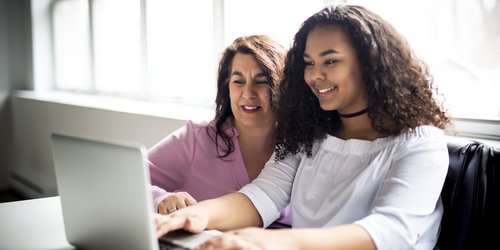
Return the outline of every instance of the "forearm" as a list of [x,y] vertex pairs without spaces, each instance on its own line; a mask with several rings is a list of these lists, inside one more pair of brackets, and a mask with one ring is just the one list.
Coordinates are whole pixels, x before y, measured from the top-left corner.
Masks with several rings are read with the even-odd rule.
[[227,230],[253,226],[262,226],[262,221],[258,212],[246,195],[239,193],[231,193],[218,198],[209,200],[198,203],[200,209],[202,209],[209,214],[208,229],[217,229],[223,231]]
[[318,250],[325,249],[350,249],[377,250],[369,234],[360,225],[350,224],[330,228],[306,229],[286,229],[281,231],[296,241],[297,248],[302,250],[310,249]]

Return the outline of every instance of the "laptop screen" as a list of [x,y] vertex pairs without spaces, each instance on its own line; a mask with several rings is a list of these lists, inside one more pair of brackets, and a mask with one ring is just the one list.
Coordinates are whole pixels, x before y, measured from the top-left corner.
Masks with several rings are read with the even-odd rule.
[[57,134],[51,135],[54,164],[58,191],[61,201],[65,230],[68,242],[80,248],[89,249],[158,249],[158,241],[155,234],[151,193],[149,187],[149,174],[145,159],[146,151],[143,146],[130,143],[105,141],[101,140]]
[[146,158],[147,156],[145,146],[128,142],[97,139],[58,134],[51,135],[54,162],[58,191],[61,202],[66,236],[69,243],[79,248],[88,249],[159,249],[192,249],[220,232],[216,230],[210,230],[197,234],[192,234],[181,231],[172,232],[161,238],[162,245],[156,237],[153,213],[153,205],[150,187],[150,178]]

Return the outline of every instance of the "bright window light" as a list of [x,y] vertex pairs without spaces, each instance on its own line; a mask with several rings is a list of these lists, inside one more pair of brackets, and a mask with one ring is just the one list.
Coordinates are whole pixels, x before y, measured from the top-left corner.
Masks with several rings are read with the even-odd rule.
[[288,48],[301,24],[311,15],[324,7],[324,0],[310,0],[306,1],[300,0],[254,0],[250,1],[246,0],[230,0],[224,2],[224,42],[225,46],[229,45],[236,37],[252,34],[265,34],[274,38],[284,46]]
[[143,67],[141,39],[141,30],[140,1],[134,0],[101,0],[97,1],[92,1],[93,19],[93,32],[95,67],[95,84],[97,92],[106,92],[126,94],[141,93],[143,90],[144,79],[143,74]]
[[147,38],[148,58],[147,65],[149,80],[149,90],[148,95],[152,98],[181,101],[193,104],[210,105],[214,102],[216,83],[216,58],[214,58],[213,11],[212,1],[202,0],[180,1],[146,0],[147,10]]
[[57,1],[54,6],[53,25],[54,60],[55,66],[55,88],[58,89],[85,91],[92,90],[90,48],[88,9],[87,1],[69,1]]
[[429,66],[434,77],[434,81],[445,98],[446,107],[454,117],[494,120],[500,120],[500,99],[498,95],[500,91],[500,41],[500,4],[495,0],[483,1],[451,0],[441,1],[426,0],[414,1],[381,0],[377,1],[361,0],[347,2],[366,6],[391,22],[407,39],[415,51]]
[[[305,19],[333,0],[251,0],[193,0],[187,1],[153,0],[53,0],[53,57],[56,89],[72,90],[116,95],[210,106],[215,96],[217,63],[222,49],[229,45],[237,36],[266,33],[288,47],[300,25]],[[406,1],[390,0],[350,0],[346,3],[366,6],[392,23],[407,39],[419,57],[428,63],[436,84],[445,98],[446,106],[454,118],[467,118],[500,121],[500,46],[500,4],[494,0],[473,1],[463,0],[445,0],[441,1],[425,0]]]

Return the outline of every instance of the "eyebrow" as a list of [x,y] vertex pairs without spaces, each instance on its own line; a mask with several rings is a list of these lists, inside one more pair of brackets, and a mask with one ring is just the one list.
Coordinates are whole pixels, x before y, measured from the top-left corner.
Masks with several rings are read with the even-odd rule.
[[231,73],[231,76],[235,75],[236,76],[242,76],[243,78],[243,74],[242,73],[238,71],[235,71]]
[[[244,77],[243,73],[242,73],[239,71],[235,71],[231,73],[231,76],[239,76]],[[261,72],[257,74],[256,73],[255,77],[267,77],[265,73],[263,72]]]
[[[322,57],[325,56],[329,54],[338,54],[339,52],[333,49],[330,49],[323,51],[318,54]],[[303,56],[306,57],[311,57],[306,53],[304,53]]]

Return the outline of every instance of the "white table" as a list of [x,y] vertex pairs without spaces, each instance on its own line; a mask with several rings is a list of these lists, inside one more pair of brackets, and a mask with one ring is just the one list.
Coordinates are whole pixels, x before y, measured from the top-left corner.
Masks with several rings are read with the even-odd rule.
[[41,250],[58,249],[56,250],[69,249],[76,249],[67,242],[64,227],[61,206],[59,196],[54,197],[26,200],[13,202],[0,203],[0,249],[5,250],[16,250],[20,249]]

